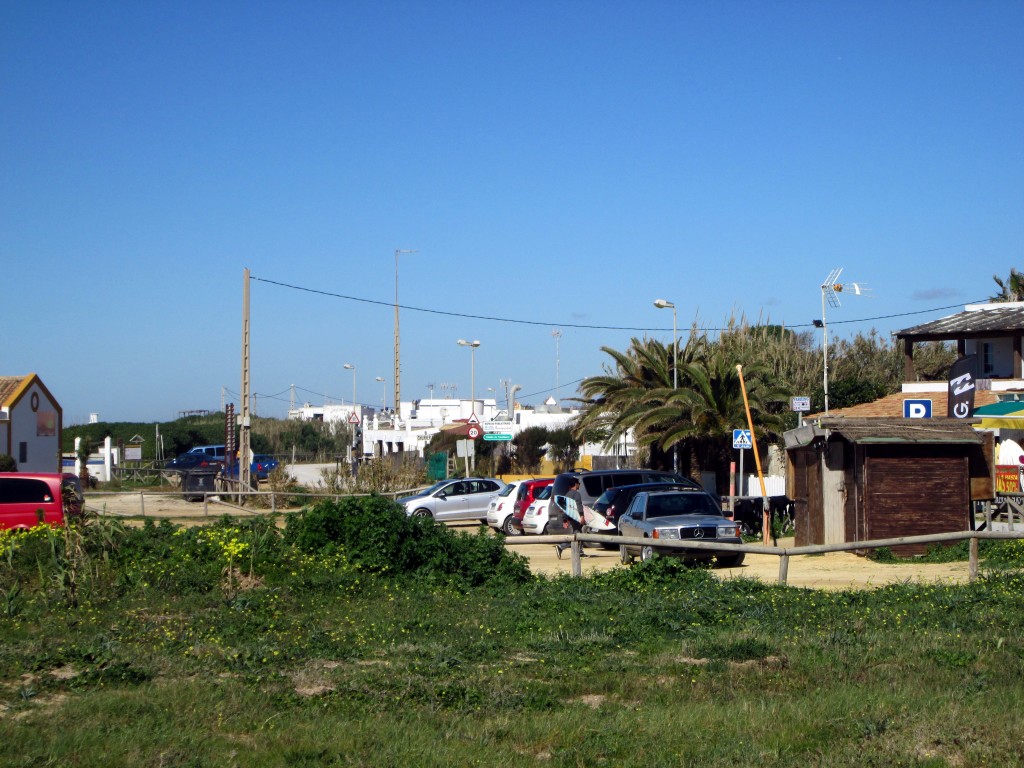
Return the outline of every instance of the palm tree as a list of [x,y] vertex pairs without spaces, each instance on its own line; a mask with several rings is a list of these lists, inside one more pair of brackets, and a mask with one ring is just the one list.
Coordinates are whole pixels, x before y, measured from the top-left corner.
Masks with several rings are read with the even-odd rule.
[[[629,432],[654,404],[661,403],[672,391],[672,362],[674,358],[671,347],[653,339],[638,339],[634,337],[625,353],[609,347],[601,347],[613,360],[613,365],[604,365],[604,374],[584,379],[580,386],[583,413],[574,425],[574,432],[581,440],[584,433],[601,432],[606,438],[606,445],[611,446]],[[706,351],[706,337],[700,333],[692,332],[686,343],[679,351],[678,358],[681,366],[700,358]]]
[[999,302],[1017,302],[1024,301],[1024,274],[1012,267],[1009,276],[1005,282],[997,276],[992,276],[1000,290],[1000,293],[992,297],[990,301]]
[[709,341],[705,334],[693,331],[679,355],[679,388],[673,388],[670,350],[658,341],[634,339],[626,352],[603,348],[615,361],[615,368],[606,368],[604,375],[585,379],[581,385],[585,411],[575,426],[577,434],[587,429],[604,429],[610,445],[631,429],[638,445],[648,446],[654,458],[678,445],[689,452],[691,473],[696,473],[704,466],[718,466],[731,448],[732,429],[746,425],[740,382],[735,366],[738,361],[745,364],[748,395],[755,424],[773,438],[780,432],[782,423],[778,408],[772,413],[772,405],[785,400],[789,393],[768,384],[772,377],[764,366],[736,358],[733,348]]
[[[689,451],[691,473],[695,474],[702,468],[720,468],[727,464],[731,449],[733,429],[746,427],[747,421],[740,379],[735,360],[721,348],[715,348],[716,353],[702,360],[682,366],[680,371],[682,382],[678,390],[657,393],[665,401],[659,405],[652,391],[647,411],[635,424],[639,442],[653,443],[666,452],[677,444]],[[771,411],[771,405],[784,401],[789,393],[770,385],[767,368],[754,363],[744,366],[744,378],[752,418],[760,438],[775,438],[781,433],[783,422],[780,413]],[[659,430],[655,426],[668,423],[669,427]]]

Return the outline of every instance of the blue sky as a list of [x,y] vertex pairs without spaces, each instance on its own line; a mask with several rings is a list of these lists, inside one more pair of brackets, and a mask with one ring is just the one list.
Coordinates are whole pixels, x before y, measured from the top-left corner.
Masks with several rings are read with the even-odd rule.
[[477,397],[506,378],[521,385],[525,402],[540,402],[556,388],[556,346],[561,397],[608,360],[601,347],[625,348],[634,334],[671,338],[672,313],[652,307],[656,297],[676,302],[680,326],[721,327],[731,313],[802,328],[821,315],[821,282],[833,268],[874,290],[828,311],[829,333],[888,332],[931,320],[995,293],[994,277],[1024,264],[1024,2],[594,2],[16,3],[0,2],[0,249],[4,327],[0,374],[38,373],[64,407],[65,424],[82,422],[94,411],[104,420],[162,420],[239,399],[243,269],[251,269],[252,385],[260,415],[285,415],[293,383],[300,401],[351,400],[354,363],[358,400],[378,406],[383,375],[391,404],[395,249],[416,249],[399,260],[400,297],[402,313],[402,399],[428,397],[428,385],[455,384],[457,396],[470,396],[470,353],[456,339],[480,339],[475,361]]

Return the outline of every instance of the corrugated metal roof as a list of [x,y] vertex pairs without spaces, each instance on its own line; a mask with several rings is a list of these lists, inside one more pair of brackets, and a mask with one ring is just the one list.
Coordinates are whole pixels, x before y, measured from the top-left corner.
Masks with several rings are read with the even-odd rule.
[[822,418],[820,424],[822,428],[837,432],[843,437],[853,443],[885,443],[896,444],[921,443],[966,444],[981,444],[984,439],[982,434],[973,428],[971,424],[956,420],[890,419],[862,419]]
[[935,340],[949,340],[972,334],[1024,333],[1024,307],[1019,303],[1012,303],[1000,308],[998,304],[984,305],[985,309],[978,308],[951,315],[934,321],[898,331],[894,334],[897,338],[914,337]]

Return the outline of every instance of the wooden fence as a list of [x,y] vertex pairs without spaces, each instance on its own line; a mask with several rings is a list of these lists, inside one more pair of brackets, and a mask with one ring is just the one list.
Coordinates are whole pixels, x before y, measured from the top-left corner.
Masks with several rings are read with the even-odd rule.
[[[1024,539],[1024,532],[1010,531],[963,531],[824,545],[811,545],[799,547],[782,547],[757,544],[729,544],[710,541],[660,541],[656,544],[654,539],[635,537],[618,537],[612,541],[638,546],[651,546],[658,550],[702,550],[741,552],[755,554],[779,556],[779,584],[787,584],[789,560],[794,556],[863,550],[914,544],[925,544],[969,540],[969,555],[968,566],[969,580],[974,581],[978,575],[978,540],[983,539]],[[557,543],[567,541],[572,542],[572,575],[579,576],[582,572],[581,556],[583,543],[609,544],[608,535],[582,534],[571,536],[541,536],[511,537],[506,539],[506,546],[521,543]],[[524,538],[529,540],[520,542]]]

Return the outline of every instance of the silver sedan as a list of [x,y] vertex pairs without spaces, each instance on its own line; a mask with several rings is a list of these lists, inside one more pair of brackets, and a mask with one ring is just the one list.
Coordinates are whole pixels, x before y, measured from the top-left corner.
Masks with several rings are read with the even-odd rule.
[[713,556],[722,567],[734,567],[743,563],[744,553],[726,550],[718,551],[711,549],[658,549],[653,542],[660,541],[712,541],[740,545],[742,541],[738,525],[724,516],[712,496],[701,490],[688,490],[640,492],[636,495],[618,524],[621,536],[651,539],[652,545],[620,544],[620,556],[623,563],[628,565],[636,556],[645,561],[657,554],[670,555],[692,560],[710,560]]

